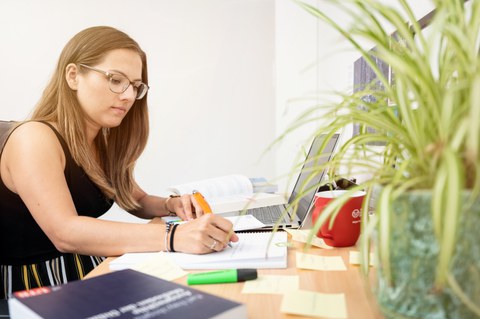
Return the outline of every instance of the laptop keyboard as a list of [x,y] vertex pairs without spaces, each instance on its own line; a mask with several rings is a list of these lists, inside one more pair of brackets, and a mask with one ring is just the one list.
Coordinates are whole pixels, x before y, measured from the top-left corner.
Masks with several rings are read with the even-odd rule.
[[[279,219],[283,212],[281,207],[279,206],[270,206],[266,207],[262,207],[249,209],[245,213],[250,214],[257,218],[260,221],[265,224],[275,224]],[[288,216],[286,215],[283,219],[284,222]]]

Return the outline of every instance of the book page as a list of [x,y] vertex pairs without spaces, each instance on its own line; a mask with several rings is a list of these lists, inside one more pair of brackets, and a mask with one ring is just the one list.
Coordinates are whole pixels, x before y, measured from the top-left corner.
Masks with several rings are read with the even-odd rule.
[[249,178],[242,175],[227,175],[225,176],[217,177],[183,184],[177,185],[167,188],[167,190],[180,195],[183,194],[191,194],[195,190],[200,191],[207,201],[212,202],[220,200],[226,201],[227,200],[234,200],[238,198],[245,198],[253,195],[253,187]]

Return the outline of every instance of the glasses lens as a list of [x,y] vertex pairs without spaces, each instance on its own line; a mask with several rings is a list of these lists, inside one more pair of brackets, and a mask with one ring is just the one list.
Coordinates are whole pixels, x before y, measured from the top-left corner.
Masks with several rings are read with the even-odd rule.
[[146,94],[148,90],[148,86],[146,84],[142,83],[141,83],[137,86],[136,84],[136,93],[137,91],[136,99],[142,99]]
[[130,81],[125,77],[121,75],[116,74],[112,74],[110,78],[110,89],[115,93],[124,93],[130,84]]

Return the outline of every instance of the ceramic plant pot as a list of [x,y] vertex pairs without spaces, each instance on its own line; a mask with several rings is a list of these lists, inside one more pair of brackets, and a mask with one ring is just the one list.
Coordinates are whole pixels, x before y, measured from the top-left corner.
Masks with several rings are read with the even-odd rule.
[[466,207],[466,194],[463,209],[460,215],[459,226],[456,233],[456,246],[450,269],[450,275],[456,281],[463,292],[463,296],[456,293],[449,284],[440,289],[435,286],[436,267],[438,263],[439,243],[434,233],[431,215],[431,193],[427,191],[413,191],[405,194],[392,203],[389,249],[392,281],[388,281],[385,277],[385,270],[380,263],[377,268],[375,292],[380,307],[387,318],[452,319],[467,319],[480,317],[472,308],[467,306],[468,301],[475,307],[480,307],[480,199],[477,199],[473,206]]

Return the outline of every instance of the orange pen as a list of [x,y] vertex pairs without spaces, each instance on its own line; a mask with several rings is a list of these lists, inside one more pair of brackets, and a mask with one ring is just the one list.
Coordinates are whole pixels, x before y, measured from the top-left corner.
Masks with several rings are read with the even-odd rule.
[[[205,215],[206,214],[211,214],[212,212],[211,208],[203,196],[199,191],[195,190],[193,191],[193,195],[196,200],[201,207]],[[232,247],[231,243],[226,244],[230,247]]]
[[195,190],[193,191],[193,195],[195,199],[202,209],[204,214],[208,214],[212,213],[212,212],[211,208],[203,196],[199,191]]

